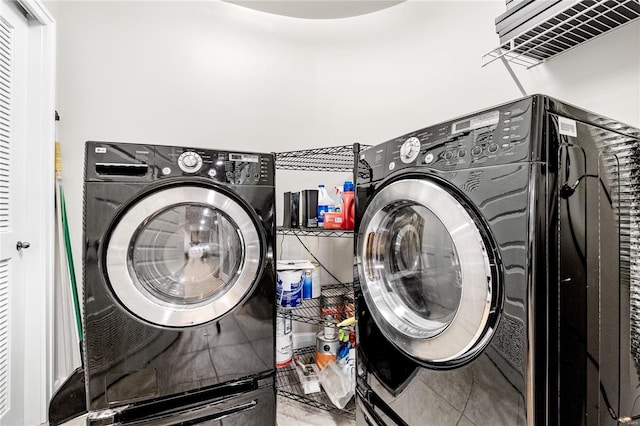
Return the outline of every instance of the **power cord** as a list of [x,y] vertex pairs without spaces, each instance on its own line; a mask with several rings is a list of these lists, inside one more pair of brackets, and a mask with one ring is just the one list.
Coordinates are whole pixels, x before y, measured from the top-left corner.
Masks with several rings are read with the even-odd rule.
[[296,233],[295,235],[296,237],[300,243],[303,247],[309,254],[329,275],[341,285],[346,285],[342,281],[335,276],[332,272],[328,270],[325,266],[312,252],[305,244]]
[[[640,415],[628,416],[619,416],[615,411],[610,402],[606,390],[601,380],[599,383],[600,392],[602,396],[608,412],[610,416],[613,420],[623,424],[629,424],[635,422],[640,419]],[[590,352],[587,352],[587,358],[599,371],[599,364]]]

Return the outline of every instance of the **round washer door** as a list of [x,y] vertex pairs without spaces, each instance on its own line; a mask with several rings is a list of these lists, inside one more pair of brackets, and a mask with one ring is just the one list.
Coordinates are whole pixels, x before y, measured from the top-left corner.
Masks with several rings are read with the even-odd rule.
[[442,368],[467,361],[480,351],[491,335],[493,317],[491,313],[496,311],[498,284],[491,271],[496,259],[490,258],[482,232],[467,209],[444,186],[431,179],[412,179],[395,181],[376,193],[367,207],[360,224],[357,249],[361,289],[371,315],[385,337],[408,356],[429,365]]
[[114,222],[103,249],[105,275],[117,299],[134,315],[152,324],[165,327],[185,327],[198,325],[217,319],[230,311],[250,295],[261,272],[264,253],[263,237],[256,220],[245,204],[230,192],[210,185],[197,186],[186,183],[165,187],[146,193],[122,210]]

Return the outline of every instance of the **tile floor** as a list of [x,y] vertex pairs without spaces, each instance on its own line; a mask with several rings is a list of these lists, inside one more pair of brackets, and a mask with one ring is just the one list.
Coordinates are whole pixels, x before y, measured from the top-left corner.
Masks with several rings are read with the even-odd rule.
[[326,411],[320,410],[286,398],[278,397],[277,416],[277,426],[351,426],[355,424],[354,420],[347,417],[334,414]]
[[[279,396],[277,403],[277,426],[352,426],[355,424],[354,420],[347,417],[338,415],[311,407],[305,405],[295,401],[285,398]],[[81,416],[66,423],[62,426],[85,426],[86,416]]]

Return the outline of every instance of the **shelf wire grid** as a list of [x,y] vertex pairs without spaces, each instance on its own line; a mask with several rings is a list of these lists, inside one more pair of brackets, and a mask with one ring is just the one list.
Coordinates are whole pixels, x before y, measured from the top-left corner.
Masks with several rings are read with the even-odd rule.
[[[295,365],[293,362],[285,367],[278,368],[276,372],[276,381],[277,391],[279,395],[312,407],[353,419],[355,419],[355,403],[353,397],[347,404],[344,409],[340,409],[334,406],[330,399],[323,390],[319,392],[305,395],[297,374],[295,370]],[[315,360],[315,347],[306,347],[294,350],[294,357],[299,356],[304,359],[311,359]]]
[[327,284],[322,286],[321,291],[321,297],[310,299],[303,299],[301,305],[296,307],[287,309],[287,314],[290,315],[292,320],[300,322],[322,326],[326,325],[322,315],[322,310],[329,312],[339,312],[339,317],[334,319],[336,323],[347,318],[355,313],[353,304],[354,296],[352,283],[344,284]]
[[[285,170],[314,171],[349,172],[353,172],[354,164],[354,145],[345,145],[339,146],[319,148],[275,153],[276,163],[276,169]],[[361,150],[369,145],[360,145]]]
[[353,237],[355,231],[351,230],[334,229],[314,228],[289,228],[277,227],[277,233],[280,235],[294,235],[305,236],[328,237]]
[[530,68],[603,34],[613,29],[632,22],[640,17],[640,2],[636,0],[598,0],[596,1],[583,1],[577,2],[552,17],[515,37],[483,56],[483,66],[500,59]]

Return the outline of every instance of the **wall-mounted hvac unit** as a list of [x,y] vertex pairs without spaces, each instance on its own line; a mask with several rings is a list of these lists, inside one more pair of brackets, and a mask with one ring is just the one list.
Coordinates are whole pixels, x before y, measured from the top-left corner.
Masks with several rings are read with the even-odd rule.
[[496,31],[500,38],[500,46],[482,57],[484,65],[500,58],[527,67],[531,67],[605,33],[628,23],[640,17],[640,0],[584,0],[578,1],[556,0],[507,0],[507,11],[496,19]]

